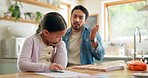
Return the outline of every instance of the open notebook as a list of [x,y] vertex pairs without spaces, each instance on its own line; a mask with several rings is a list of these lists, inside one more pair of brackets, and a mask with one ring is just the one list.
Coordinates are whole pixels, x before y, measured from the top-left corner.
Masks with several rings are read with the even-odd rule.
[[83,65],[77,66],[73,66],[74,69],[87,69],[94,70],[107,72],[108,71],[119,70],[123,70],[124,69],[125,61],[121,60],[117,61],[113,61],[109,62],[105,63],[107,62],[98,64],[88,65]]

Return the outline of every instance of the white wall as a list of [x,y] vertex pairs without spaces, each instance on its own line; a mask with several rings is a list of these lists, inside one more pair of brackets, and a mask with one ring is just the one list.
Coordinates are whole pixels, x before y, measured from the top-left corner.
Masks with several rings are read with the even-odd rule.
[[101,1],[99,0],[84,0],[84,3],[83,3],[86,7],[88,10],[90,14],[95,14],[100,13],[100,9],[101,5],[100,7]]

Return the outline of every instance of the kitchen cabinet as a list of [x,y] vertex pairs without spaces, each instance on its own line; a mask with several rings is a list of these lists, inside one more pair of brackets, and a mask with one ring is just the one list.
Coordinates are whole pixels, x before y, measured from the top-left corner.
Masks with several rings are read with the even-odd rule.
[[1,67],[0,71],[0,75],[3,74],[8,74],[20,72],[19,71],[17,67],[17,59],[2,59],[1,57],[0,62],[0,69]]
[[1,67],[0,71],[0,74],[7,74],[16,73],[20,71],[17,69],[17,64],[15,63],[0,63],[0,69]]

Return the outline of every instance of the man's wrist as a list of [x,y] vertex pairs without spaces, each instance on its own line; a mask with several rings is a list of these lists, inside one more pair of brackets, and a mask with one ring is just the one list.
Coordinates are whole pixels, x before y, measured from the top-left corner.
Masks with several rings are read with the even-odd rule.
[[96,38],[94,39],[90,39],[92,47],[95,48],[96,48],[98,44]]
[[92,42],[96,42],[97,41],[96,38],[93,38],[89,40]]
[[96,41],[93,39],[89,41],[94,42]]

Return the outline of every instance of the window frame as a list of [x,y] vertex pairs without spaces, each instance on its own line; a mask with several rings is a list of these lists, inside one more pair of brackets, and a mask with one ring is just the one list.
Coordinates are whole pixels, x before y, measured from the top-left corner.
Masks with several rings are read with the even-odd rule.
[[103,3],[103,7],[104,11],[103,9],[104,13],[103,11],[104,15],[103,13],[104,17],[104,41],[109,41],[109,39],[112,33],[107,33],[112,30],[111,29],[111,28],[109,24],[109,17],[107,16],[109,16],[108,12],[107,7],[110,6],[116,5],[129,3],[143,1],[147,1],[145,0],[125,0],[121,1],[117,0],[119,1],[115,0],[117,1],[113,1],[107,2],[106,1]]

